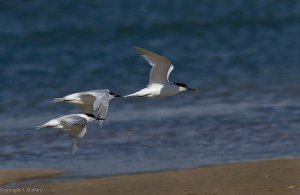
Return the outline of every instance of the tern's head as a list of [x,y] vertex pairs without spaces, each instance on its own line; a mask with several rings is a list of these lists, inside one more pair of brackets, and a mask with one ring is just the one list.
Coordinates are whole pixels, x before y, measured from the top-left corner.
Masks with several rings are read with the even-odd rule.
[[120,95],[118,95],[110,91],[109,94],[114,97],[123,97]]
[[174,84],[178,86],[179,87],[179,91],[183,91],[187,90],[194,91],[198,91],[195,89],[191,88],[186,85],[187,84],[175,82]]

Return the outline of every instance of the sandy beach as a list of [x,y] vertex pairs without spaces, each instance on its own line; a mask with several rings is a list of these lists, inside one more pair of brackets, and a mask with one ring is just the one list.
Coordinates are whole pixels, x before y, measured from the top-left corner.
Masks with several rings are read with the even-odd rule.
[[7,170],[1,170],[0,173],[0,186],[4,186],[4,185],[21,181],[33,179],[46,178],[52,177],[56,176],[61,175],[65,172],[61,170],[43,169],[12,169],[14,170],[9,169]]
[[[87,194],[116,195],[120,194],[125,195],[221,195],[257,195],[270,194],[275,195],[296,194],[300,194],[300,159],[287,159],[283,160],[273,160],[215,166],[166,172],[148,173],[109,177],[93,179],[84,179],[80,180],[50,183],[39,183],[15,187],[23,190],[18,191],[18,194],[31,194],[28,192],[47,194],[76,195]],[[22,170],[0,170],[0,179],[1,187],[5,184],[36,178],[45,178],[60,175],[63,171],[58,170],[36,169],[26,169]],[[13,193],[11,184],[9,188],[5,186],[1,188],[1,193]]]

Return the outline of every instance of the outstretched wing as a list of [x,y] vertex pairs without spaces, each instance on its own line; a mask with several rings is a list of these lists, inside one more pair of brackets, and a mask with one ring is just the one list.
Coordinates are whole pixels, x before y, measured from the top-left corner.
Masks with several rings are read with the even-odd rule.
[[100,90],[95,90],[83,92],[82,93],[81,91],[79,96],[83,104],[78,104],[78,106],[82,112],[92,114],[94,114],[94,103],[97,98],[103,96],[110,93],[108,89],[98,89]]
[[161,84],[165,83],[169,81],[168,79],[171,72],[174,68],[174,67],[169,60],[165,57],[157,54],[148,50],[142,48],[136,47],[135,48],[140,55],[152,66],[151,73],[150,71],[149,85],[155,83]]
[[[96,97],[96,100],[94,101],[93,108],[93,113],[96,117],[104,119],[106,118],[109,105],[110,97],[109,92],[108,92],[106,93],[105,93]],[[100,120],[99,122],[101,126],[104,120]]]
[[70,153],[72,157],[74,154],[75,154],[79,147],[81,140],[84,136],[87,130],[85,126],[80,133],[75,137],[74,137],[71,148],[71,152]]
[[81,104],[77,104],[77,105],[81,111],[85,113],[89,113],[92,114],[93,112],[93,102],[95,101],[96,97],[94,95],[86,93],[82,93],[80,96],[81,101],[85,103]]
[[61,121],[62,125],[65,126],[73,127],[74,126],[79,126],[83,128],[84,127],[87,125],[87,120],[84,118],[77,115],[68,115],[64,117]]

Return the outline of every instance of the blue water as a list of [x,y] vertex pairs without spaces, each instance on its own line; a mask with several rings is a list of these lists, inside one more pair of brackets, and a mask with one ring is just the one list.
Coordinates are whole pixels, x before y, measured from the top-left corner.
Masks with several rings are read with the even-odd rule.
[[[295,0],[282,1],[260,0],[227,0],[213,1],[209,0],[127,1],[118,0],[106,1],[89,0],[85,1],[45,1],[35,0],[15,1],[0,1],[0,164],[0,168],[33,167],[60,168],[72,172],[73,176],[84,177],[184,168],[251,160],[300,157],[300,22],[300,2]],[[52,104],[52,98],[59,97],[75,92],[95,89],[108,88],[117,93],[128,94],[147,85],[150,66],[134,51],[133,46],[139,46],[152,50],[169,57],[176,68],[171,75],[170,81],[185,82],[193,87],[201,89],[200,93],[183,93],[176,96],[160,99],[116,99],[111,102],[108,119],[102,129],[97,124],[91,125],[76,155],[72,158],[68,155],[71,141],[68,136],[52,129],[34,131],[33,127],[61,115],[78,112],[73,106]]]

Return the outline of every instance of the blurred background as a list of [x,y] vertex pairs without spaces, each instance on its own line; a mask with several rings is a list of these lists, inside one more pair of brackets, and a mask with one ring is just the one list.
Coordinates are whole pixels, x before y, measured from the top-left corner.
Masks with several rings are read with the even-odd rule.
[[[85,177],[184,168],[251,160],[300,157],[300,40],[300,2],[296,0],[279,1],[265,0],[189,0],[185,1],[177,0],[152,1],[148,0],[118,0],[104,1],[100,0],[72,1],[9,0],[0,2],[0,168],[33,167],[58,168],[69,170],[72,177]],[[143,47],[168,57],[176,67],[170,77],[170,81],[186,83],[192,87],[201,89],[200,93],[184,93],[172,97],[157,99],[116,99],[111,102],[108,118],[102,129],[95,123],[90,126],[80,148],[74,157],[69,157],[70,138],[55,129],[45,129],[34,131],[34,127],[59,116],[78,112],[73,106],[49,103],[54,98],[81,91],[106,88],[124,96],[147,85],[150,66],[134,51],[133,46]]]

